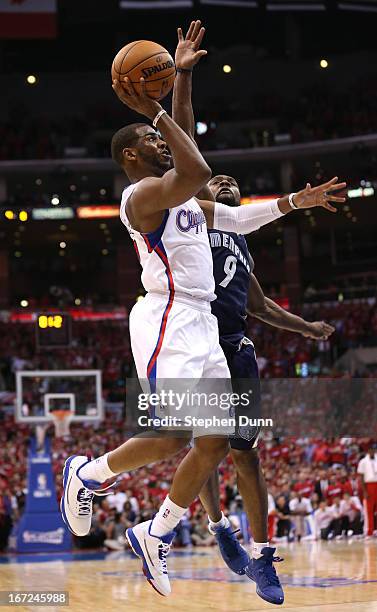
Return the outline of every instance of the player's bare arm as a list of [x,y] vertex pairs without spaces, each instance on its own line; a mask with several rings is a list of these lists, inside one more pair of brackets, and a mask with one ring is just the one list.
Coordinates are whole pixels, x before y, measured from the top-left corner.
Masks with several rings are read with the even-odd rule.
[[195,132],[195,120],[191,101],[192,89],[192,72],[194,67],[203,56],[207,55],[207,51],[200,48],[205,32],[205,28],[201,26],[201,20],[192,21],[185,37],[181,28],[178,28],[178,42],[175,55],[175,62],[177,73],[174,84],[173,95],[173,110],[172,115],[177,124],[194,140]]
[[[210,178],[211,172],[204,159],[193,142],[165,111],[158,120],[158,128],[166,144],[166,152],[170,151],[174,164],[173,168],[160,177],[154,176],[146,176],[141,178],[130,199],[127,211],[132,218],[130,219],[136,229],[143,231],[151,231],[158,226],[162,216],[159,212],[179,205],[195,195]],[[114,80],[113,87],[120,100],[132,109],[153,121],[163,109],[157,101],[148,97],[145,90],[145,83],[143,79],[140,80],[140,95],[135,89],[129,79],[125,78],[124,85]],[[150,137],[155,138],[159,135],[151,128]],[[131,148],[128,155],[132,155]]]
[[217,202],[197,200],[205,215],[208,227],[224,231],[247,234],[297,209],[307,209],[317,207],[323,208],[331,212],[337,212],[334,202],[340,204],[345,202],[346,198],[333,193],[343,190],[346,186],[345,182],[338,183],[338,176],[314,188],[308,183],[304,189],[296,193],[291,197],[292,205],[289,196],[285,196],[275,201],[247,206],[230,207]]
[[[207,51],[200,48],[205,32],[205,28],[201,26],[201,20],[192,21],[185,37],[181,28],[178,28],[178,42],[175,55],[175,63],[177,71],[176,78],[174,83],[173,94],[172,115],[174,120],[195,143],[195,121],[192,103],[192,75],[193,69],[197,64],[201,58],[207,55]],[[197,195],[199,199],[215,201],[211,191],[206,184]]]
[[247,314],[273,326],[290,331],[299,333],[306,337],[319,340],[327,340],[330,335],[335,331],[334,327],[322,321],[309,322],[301,317],[287,311],[282,308],[272,300],[264,295],[263,290],[254,274],[250,274],[250,281]]

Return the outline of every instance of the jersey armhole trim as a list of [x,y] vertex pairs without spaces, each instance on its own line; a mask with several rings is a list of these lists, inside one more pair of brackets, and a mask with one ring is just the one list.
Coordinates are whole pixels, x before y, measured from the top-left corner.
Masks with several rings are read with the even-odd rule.
[[[123,224],[127,226],[128,226],[135,231],[131,224],[126,211],[127,207],[127,205],[133,193],[135,187],[136,187],[137,183],[136,183],[132,185],[133,189],[130,192],[125,201],[123,201],[123,196],[124,192],[123,191],[122,198],[120,208],[120,218]],[[125,191],[131,187],[131,186],[127,187]]]
[[144,240],[148,249],[149,254],[154,250],[161,240],[164,231],[169,217],[170,210],[166,209],[161,223],[159,227],[155,231],[151,232],[140,232],[140,233]]

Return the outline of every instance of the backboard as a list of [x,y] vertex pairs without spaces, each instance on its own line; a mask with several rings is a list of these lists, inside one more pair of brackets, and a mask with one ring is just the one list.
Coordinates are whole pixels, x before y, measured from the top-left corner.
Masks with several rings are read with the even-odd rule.
[[68,410],[73,413],[72,422],[99,421],[103,419],[102,379],[100,370],[51,370],[29,371],[16,372],[16,421],[33,424],[52,422],[51,412]]

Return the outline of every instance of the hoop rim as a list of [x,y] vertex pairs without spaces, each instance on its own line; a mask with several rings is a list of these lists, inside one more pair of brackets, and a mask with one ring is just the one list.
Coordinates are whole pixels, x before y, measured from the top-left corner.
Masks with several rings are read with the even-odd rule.
[[60,409],[58,410],[51,411],[50,410],[49,415],[52,420],[56,420],[63,421],[64,419],[73,418],[74,414],[75,414],[72,410],[68,409],[69,410]]

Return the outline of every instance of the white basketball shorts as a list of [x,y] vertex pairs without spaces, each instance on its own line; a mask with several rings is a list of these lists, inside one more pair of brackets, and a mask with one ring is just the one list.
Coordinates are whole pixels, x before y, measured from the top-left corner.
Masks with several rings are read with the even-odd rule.
[[[144,299],[136,303],[131,312],[129,321],[132,350],[139,380],[144,391],[148,386],[148,393],[158,393],[162,389],[172,389],[180,394],[180,400],[158,405],[153,417],[162,418],[171,415],[179,418],[179,424],[168,429],[191,431],[194,437],[209,435],[229,435],[234,433],[231,407],[226,396],[232,393],[228,366],[222,349],[219,343],[218,325],[216,317],[212,314],[209,303],[183,296],[171,298],[164,294],[148,293]],[[209,419],[204,426],[201,419]],[[184,397],[183,391],[188,391],[188,395]],[[193,418],[184,419],[186,415]],[[220,425],[217,419],[221,419]]]

